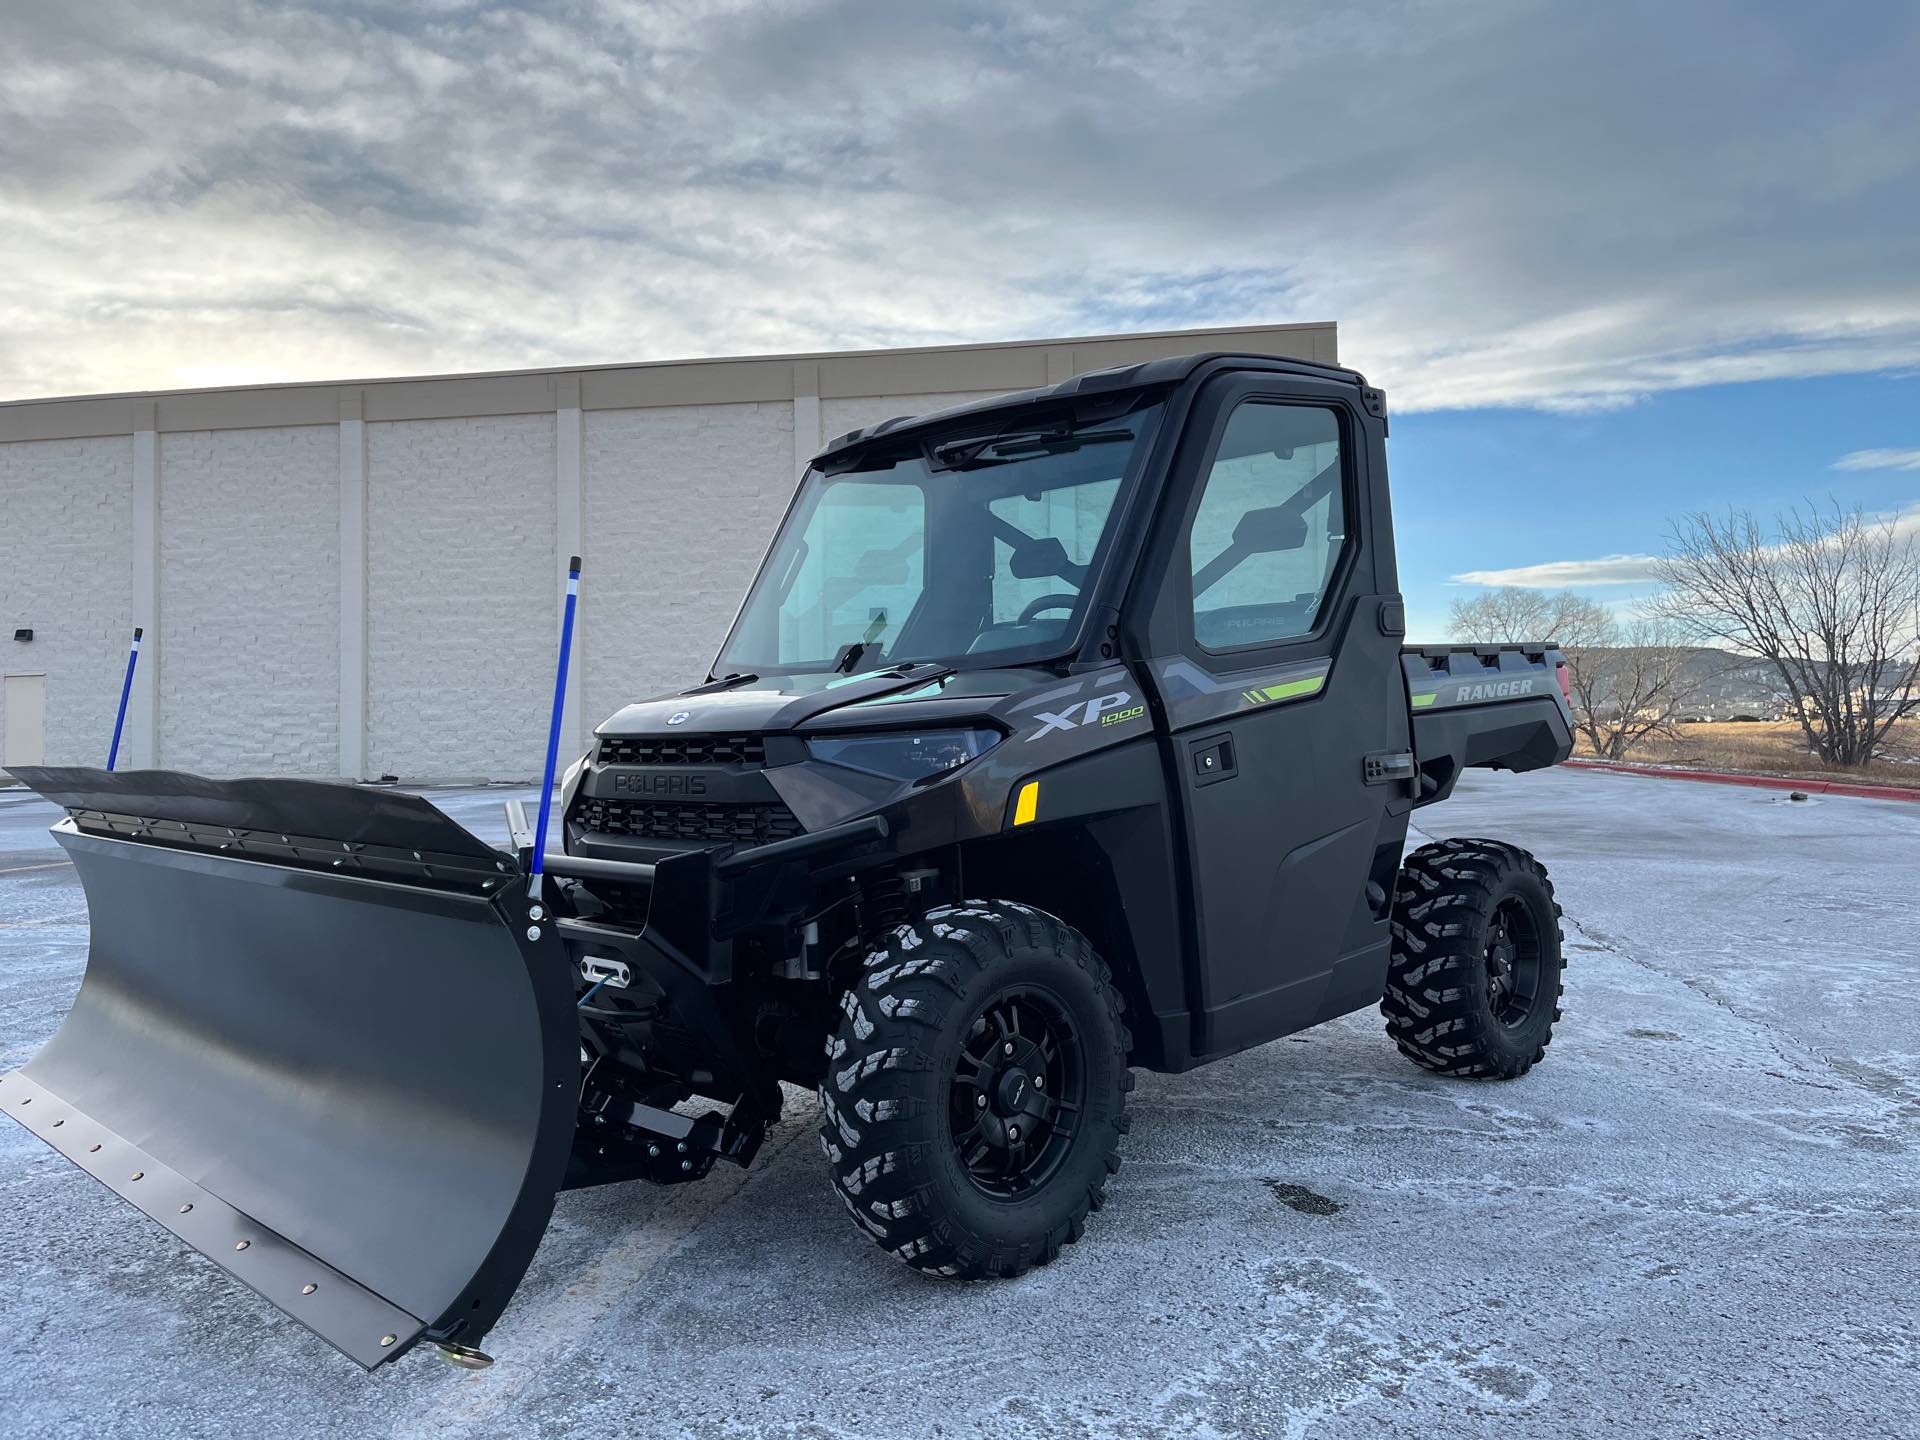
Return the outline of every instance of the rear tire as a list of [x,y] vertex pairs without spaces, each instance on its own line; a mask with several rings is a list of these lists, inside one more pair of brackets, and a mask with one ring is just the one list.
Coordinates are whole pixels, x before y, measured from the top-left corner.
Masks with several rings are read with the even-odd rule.
[[1524,849],[1486,839],[1456,839],[1425,846],[1407,857],[1398,875],[1392,921],[1393,950],[1382,1008],[1387,1031],[1403,1055],[1424,1068],[1450,1077],[1516,1079],[1543,1058],[1560,1011],[1563,964],[1560,910],[1545,868]]
[[862,1229],[899,1259],[923,1272],[966,1279],[1018,1276],[1080,1238],[1088,1214],[1102,1205],[1107,1178],[1119,1168],[1118,1142],[1128,1128],[1129,1036],[1107,968],[1085,937],[1044,912],[1006,901],[970,901],[931,910],[922,922],[899,926],[866,958],[862,976],[843,997],[842,1019],[828,1043],[821,1136],[835,1190]]

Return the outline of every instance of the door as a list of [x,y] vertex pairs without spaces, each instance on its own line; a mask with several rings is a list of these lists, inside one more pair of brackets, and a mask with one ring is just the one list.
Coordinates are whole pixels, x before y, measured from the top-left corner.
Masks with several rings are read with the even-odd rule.
[[0,711],[4,711],[4,731],[0,733],[0,766],[37,766],[45,764],[45,674],[7,675],[0,682]]
[[[1194,952],[1200,960],[1195,1052],[1210,1055],[1243,1048],[1379,1000],[1389,946],[1386,903],[1406,826],[1403,788],[1380,783],[1382,756],[1408,749],[1410,725],[1399,664],[1399,611],[1388,535],[1375,547],[1368,533],[1386,507],[1370,504],[1368,460],[1379,431],[1346,400],[1351,388],[1294,376],[1256,375],[1218,379],[1197,398],[1167,500],[1153,631],[1164,646],[1151,666],[1166,719],[1171,791],[1180,794],[1191,883]],[[1374,557],[1384,550],[1386,593]]]

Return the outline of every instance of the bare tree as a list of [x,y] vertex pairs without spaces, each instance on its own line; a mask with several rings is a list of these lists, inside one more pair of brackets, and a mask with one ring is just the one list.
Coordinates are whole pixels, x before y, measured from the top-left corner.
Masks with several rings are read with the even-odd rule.
[[1549,592],[1518,587],[1490,589],[1470,599],[1457,598],[1451,603],[1450,622],[1453,635],[1464,642],[1493,644],[1554,641],[1564,647],[1600,644],[1612,623],[1608,610],[1597,602],[1572,592]]
[[1674,737],[1681,712],[1697,698],[1700,677],[1690,648],[1679,642],[1672,627],[1654,619],[1640,619],[1623,626],[1610,622],[1606,643],[1566,649],[1574,724],[1599,757],[1617,761],[1648,736]]
[[1671,553],[1658,566],[1669,592],[1661,611],[1682,634],[1764,660],[1776,674],[1810,747],[1827,763],[1852,767],[1868,764],[1896,721],[1920,708],[1920,546],[1896,519],[1870,519],[1859,510],[1843,511],[1836,503],[1826,512],[1812,506],[1778,517],[1770,536],[1747,511],[1729,511],[1722,519],[1696,512],[1674,522]]
[[1690,652],[1672,627],[1647,618],[1622,626],[1604,604],[1577,593],[1500,588],[1469,599],[1455,599],[1450,610],[1454,636],[1477,644],[1553,640],[1559,644],[1569,672],[1570,701],[1576,730],[1585,735],[1597,756],[1618,760],[1648,735],[1673,735],[1681,710],[1698,696],[1699,680]]

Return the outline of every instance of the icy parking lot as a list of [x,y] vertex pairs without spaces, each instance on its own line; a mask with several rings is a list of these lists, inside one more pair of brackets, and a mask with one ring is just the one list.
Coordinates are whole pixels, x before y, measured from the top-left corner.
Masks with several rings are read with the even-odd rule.
[[[0,1125],[0,1427],[8,1436],[653,1435],[745,1437],[1459,1435],[1913,1436],[1920,1407],[1920,804],[1829,798],[1564,770],[1523,777],[1469,775],[1456,799],[1415,816],[1428,836],[1495,835],[1533,848],[1551,869],[1567,912],[1567,1012],[1544,1066],[1508,1085],[1442,1081],[1399,1059],[1370,1011],[1179,1077],[1142,1076],[1125,1164],[1085,1241],[1016,1283],[961,1287],[910,1274],[855,1231],[826,1187],[811,1101],[798,1094],[756,1169],[665,1192],[634,1185],[565,1194],[524,1288],[486,1344],[500,1363],[478,1375],[448,1369],[426,1348],[369,1377],[12,1124]],[[45,829],[54,812],[18,791],[0,791],[0,1068],[22,1064],[59,1023],[82,973],[87,932],[82,894]],[[501,791],[435,795],[467,823],[496,834]]]

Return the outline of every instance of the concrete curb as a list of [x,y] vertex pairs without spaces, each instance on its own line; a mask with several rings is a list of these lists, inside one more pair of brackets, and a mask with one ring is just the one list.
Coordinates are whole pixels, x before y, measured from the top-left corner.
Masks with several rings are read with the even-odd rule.
[[1571,766],[1655,778],[1666,778],[1850,797],[1920,802],[1920,789],[1811,779],[1802,779],[1737,772],[1721,772],[1659,767],[1584,759],[1569,759],[1561,763]]

